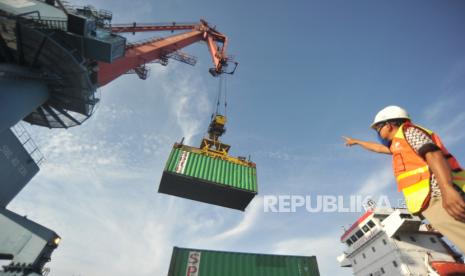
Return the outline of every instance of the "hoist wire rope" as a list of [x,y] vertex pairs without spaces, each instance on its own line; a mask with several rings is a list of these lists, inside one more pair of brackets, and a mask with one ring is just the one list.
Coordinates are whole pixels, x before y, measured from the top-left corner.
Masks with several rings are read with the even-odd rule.
[[224,83],[224,116],[227,117],[227,79],[225,76]]
[[223,82],[223,78],[224,77],[220,76],[219,81],[218,91],[216,103],[216,111],[214,115],[218,115],[219,113],[220,104],[222,99],[222,90]]

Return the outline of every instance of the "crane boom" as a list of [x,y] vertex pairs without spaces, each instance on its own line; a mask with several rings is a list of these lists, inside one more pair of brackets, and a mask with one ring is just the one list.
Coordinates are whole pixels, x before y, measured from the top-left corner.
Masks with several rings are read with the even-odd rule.
[[131,24],[112,24],[111,29],[113,33],[132,33],[141,32],[164,31],[173,31],[190,30],[194,29],[197,25],[196,23],[188,24],[178,24],[174,22],[170,24],[139,24],[135,22]]
[[224,72],[222,67],[226,67],[229,60],[226,54],[227,41],[227,37],[208,25],[207,21],[201,20],[199,24],[192,25],[188,24],[182,25],[170,24],[172,25],[139,25],[135,24],[117,25],[111,27],[112,32],[119,33],[130,32],[169,31],[190,30],[190,31],[170,36],[162,39],[158,39],[127,48],[123,57],[118,59],[111,63],[99,62],[98,85],[103,86],[129,71],[133,70],[162,57],[175,52],[187,46],[199,41],[206,41],[211,55],[214,66],[210,71],[213,75],[218,75]]

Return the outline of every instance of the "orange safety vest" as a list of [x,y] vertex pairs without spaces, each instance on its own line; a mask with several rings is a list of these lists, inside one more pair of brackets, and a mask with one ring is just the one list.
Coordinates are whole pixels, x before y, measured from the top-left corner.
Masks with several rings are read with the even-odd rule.
[[418,155],[408,143],[405,138],[404,129],[410,126],[415,126],[422,130],[431,137],[434,143],[439,147],[447,161],[452,171],[453,183],[465,191],[465,173],[458,162],[448,151],[442,143],[440,139],[436,134],[429,130],[408,122],[401,125],[393,138],[390,148],[393,158],[393,169],[398,185],[398,190],[403,192],[406,204],[409,211],[414,214],[420,212],[425,209],[428,205],[430,197],[430,186],[431,172],[426,161]]

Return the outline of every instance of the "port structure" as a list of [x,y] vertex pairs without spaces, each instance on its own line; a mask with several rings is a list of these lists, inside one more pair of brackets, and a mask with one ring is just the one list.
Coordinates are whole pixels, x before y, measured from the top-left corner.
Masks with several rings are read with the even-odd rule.
[[[211,26],[203,19],[198,23],[190,23],[178,24],[174,22],[165,24],[140,24],[136,23],[128,24],[116,24],[111,26],[112,33],[130,33],[134,34],[140,32],[167,32],[184,31],[182,33],[163,38],[158,37],[147,40],[141,43],[129,44],[123,58],[117,59],[114,63],[99,62],[99,74],[98,82],[99,86],[105,85],[130,70],[134,70],[137,72],[144,72],[145,65],[153,60],[165,64],[168,57],[188,64],[195,65],[196,59],[189,55],[179,50],[196,42],[202,41],[206,41],[211,56],[214,67],[208,70],[214,77],[223,74],[233,74],[237,64],[226,53],[228,42],[228,38]],[[226,69],[229,63],[234,63],[234,68],[230,71]],[[137,74],[143,79],[144,74]]]
[[48,268],[45,267],[45,264],[50,261],[52,253],[57,247],[62,239],[53,231],[37,223],[4,208],[0,208],[0,223],[2,236],[0,234],[0,259],[10,261],[0,271],[0,276],[15,276],[24,275],[31,276],[46,275]]
[[0,276],[33,275],[45,275],[47,270],[44,266],[50,260],[52,252],[58,245],[60,241],[60,237],[53,231],[21,215],[14,213],[6,208],[10,203],[39,171],[41,165],[44,161],[43,155],[40,151],[24,126],[20,123],[0,133],[0,253],[0,259],[4,265],[0,270]]
[[[137,23],[112,25],[111,21],[113,16],[111,12],[90,7],[75,7],[59,5],[52,0],[44,1],[31,0],[29,5],[8,1],[0,3],[0,91],[2,116],[0,116],[0,132],[23,120],[31,124],[52,128],[67,128],[80,125],[92,115],[99,100],[96,96],[96,90],[126,73],[135,73],[142,79],[147,78],[147,64],[155,62],[166,65],[168,59],[174,59],[192,65],[196,64],[196,58],[180,51],[185,47],[200,41],[206,42],[214,65],[208,71],[215,76],[227,73],[232,74],[236,67],[228,72],[227,66],[232,63],[238,65],[226,53],[228,38],[202,19],[199,23],[187,23],[145,24]],[[157,37],[136,43],[129,43],[121,34],[133,34],[141,32],[167,32],[174,33],[166,37]]]

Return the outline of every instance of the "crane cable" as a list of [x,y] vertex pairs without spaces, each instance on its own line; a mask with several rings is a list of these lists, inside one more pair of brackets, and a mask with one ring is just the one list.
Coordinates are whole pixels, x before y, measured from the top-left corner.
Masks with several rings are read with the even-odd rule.
[[225,92],[224,101],[224,114],[225,112],[224,116],[227,117],[227,79],[228,78],[224,77],[224,94]]
[[[220,115],[220,106],[222,101],[224,101],[224,116],[228,115],[227,114],[227,87],[226,78],[223,76],[225,75],[221,75],[219,79],[219,87],[217,97],[216,106],[216,110],[215,114],[212,114],[212,118],[217,115]],[[224,94],[223,92],[224,90]]]

